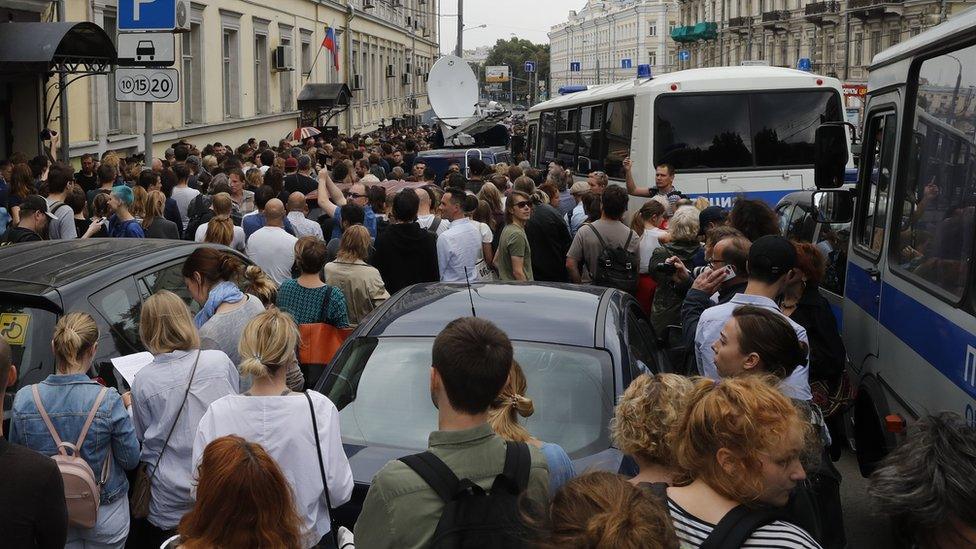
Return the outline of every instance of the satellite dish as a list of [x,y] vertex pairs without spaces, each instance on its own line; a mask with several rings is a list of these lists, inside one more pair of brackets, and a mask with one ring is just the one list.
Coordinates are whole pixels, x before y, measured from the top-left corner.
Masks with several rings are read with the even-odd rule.
[[466,119],[475,115],[477,111],[478,93],[478,83],[477,78],[467,62],[457,56],[449,55],[443,55],[431,68],[428,78],[428,97],[432,108],[437,117],[449,123],[453,124],[462,119]]

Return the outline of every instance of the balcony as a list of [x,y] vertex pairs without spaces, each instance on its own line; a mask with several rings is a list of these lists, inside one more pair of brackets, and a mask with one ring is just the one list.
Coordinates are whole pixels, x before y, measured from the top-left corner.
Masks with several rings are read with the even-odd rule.
[[840,2],[835,0],[827,1],[815,2],[805,5],[804,16],[807,21],[817,25],[828,24],[836,24],[839,22]]
[[903,11],[903,0],[849,0],[847,10],[850,16],[863,20],[867,19],[880,18],[889,15],[902,15]]
[[791,18],[791,13],[786,10],[775,10],[762,13],[762,23],[763,27],[775,29],[786,29]]
[[751,16],[741,16],[739,17],[730,18],[728,24],[728,30],[733,33],[748,33],[753,23],[754,18]]

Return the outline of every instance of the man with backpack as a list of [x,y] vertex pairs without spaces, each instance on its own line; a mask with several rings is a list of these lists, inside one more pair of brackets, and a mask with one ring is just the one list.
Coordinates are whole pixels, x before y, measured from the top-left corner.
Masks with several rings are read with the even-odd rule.
[[[600,219],[582,226],[578,230],[569,249],[566,261],[566,267],[571,281],[618,288],[632,293],[636,292],[639,262],[638,252],[641,238],[621,221],[628,204],[628,196],[626,190],[620,186],[610,185],[602,193],[602,210]],[[586,268],[581,268],[581,262]]]
[[74,211],[64,201],[70,186],[74,184],[74,173],[71,166],[61,163],[54,163],[49,169],[47,183],[48,194],[46,199],[49,212],[55,217],[48,225],[48,238],[52,240],[57,239],[71,240],[78,237],[74,220]]
[[519,520],[518,498],[523,491],[529,503],[546,507],[548,503],[548,466],[540,451],[524,443],[507,443],[493,432],[487,421],[487,411],[507,381],[513,358],[512,345],[507,335],[489,321],[470,317],[453,320],[440,332],[433,344],[430,392],[434,405],[438,410],[438,429],[429,435],[429,451],[389,462],[374,478],[356,524],[355,539],[360,547],[382,548],[460,547],[477,540],[479,547],[520,547],[526,533]]

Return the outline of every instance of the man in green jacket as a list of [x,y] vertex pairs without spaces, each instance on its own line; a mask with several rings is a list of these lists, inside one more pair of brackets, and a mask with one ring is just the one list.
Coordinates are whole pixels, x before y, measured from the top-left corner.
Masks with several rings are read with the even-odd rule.
[[[433,345],[430,390],[434,406],[438,409],[438,429],[429,435],[429,450],[447,465],[459,479],[467,478],[487,490],[502,471],[506,452],[505,441],[493,432],[487,421],[488,408],[506,383],[513,359],[512,345],[507,335],[489,321],[476,318],[460,318],[449,323],[436,338]],[[363,548],[421,548],[429,545],[444,508],[443,501],[418,474],[401,461],[395,460],[388,463],[374,478],[355,528],[356,545]],[[548,467],[541,452],[530,444],[531,468],[525,497],[544,508],[548,507]]]

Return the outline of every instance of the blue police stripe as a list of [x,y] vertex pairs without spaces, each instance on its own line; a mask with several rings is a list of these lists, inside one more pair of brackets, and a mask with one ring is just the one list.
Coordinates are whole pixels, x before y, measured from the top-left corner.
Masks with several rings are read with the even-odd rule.
[[773,207],[786,195],[799,189],[788,189],[786,190],[758,191],[748,191],[736,193],[688,193],[688,196],[693,199],[699,196],[703,196],[709,200],[710,204],[728,208],[732,207],[736,199],[743,196],[749,199],[756,199],[764,201]]
[[845,297],[856,304],[869,315],[877,321],[878,315],[879,305],[875,299],[878,294],[878,287],[879,283],[872,280],[866,271],[852,262],[848,262],[848,267],[845,285]]

